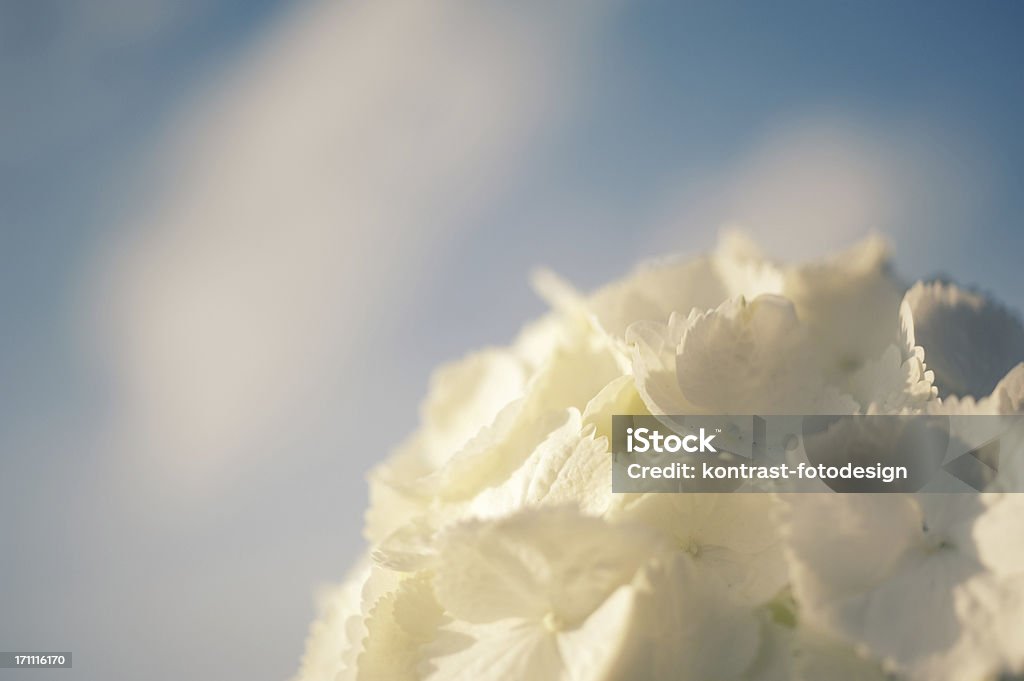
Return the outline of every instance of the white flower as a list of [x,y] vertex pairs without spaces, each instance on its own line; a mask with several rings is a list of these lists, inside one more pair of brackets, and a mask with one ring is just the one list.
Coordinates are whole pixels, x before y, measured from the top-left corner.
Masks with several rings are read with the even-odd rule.
[[997,601],[993,604],[994,632],[999,641],[1006,668],[1017,674],[1024,674],[1024,548],[1019,540],[1024,534],[1024,498],[1019,494],[987,495],[984,500],[990,509],[977,520],[974,529],[974,537],[981,562],[989,569]]
[[614,515],[652,527],[661,533],[670,547],[691,557],[696,570],[707,579],[720,581],[736,600],[755,605],[766,602],[777,594],[787,583],[787,573],[778,523],[774,513],[775,498],[767,494],[702,494],[644,494]]
[[674,553],[645,575],[648,580],[641,603],[638,633],[640,640],[639,654],[626,658],[628,665],[616,679],[650,679],[654,681],[720,681],[740,678],[753,664],[760,642],[759,623],[755,612],[735,598],[722,583],[703,572],[689,554]]
[[[536,334],[528,334],[528,350],[515,346],[511,358],[495,352],[482,357],[473,356],[435,376],[435,382],[447,375],[457,377],[462,391],[445,392],[446,400],[428,400],[424,409],[424,427],[390,459],[371,473],[371,504],[368,512],[367,535],[374,542],[382,541],[410,519],[432,513],[432,508],[470,500],[479,492],[508,478],[564,419],[566,408],[584,409],[591,398],[610,381],[622,375],[621,363],[613,350],[584,323],[571,319],[556,329],[546,325]],[[491,374],[507,379],[505,391],[487,391],[475,385]],[[447,412],[464,408],[491,418],[471,421],[449,417]],[[518,360],[524,363],[528,377],[523,389],[508,366]],[[440,454],[427,446],[438,441],[450,441],[450,452]],[[446,425],[458,422],[457,436]],[[480,395],[489,395],[485,406],[479,405]]]
[[744,677],[745,681],[888,681],[893,678],[886,674],[879,663],[856,649],[803,624],[786,620],[781,622],[769,614],[762,618],[760,644],[753,664]]
[[475,517],[500,517],[524,508],[545,505],[573,506],[588,514],[601,515],[607,510],[612,498],[609,482],[612,462],[607,437],[597,437],[594,425],[583,426],[583,417],[576,408],[571,408],[563,425],[551,433],[548,438],[537,447],[523,465],[501,484],[483,491],[469,504],[468,514]]
[[474,681],[481,678],[574,680],[601,679],[612,670],[627,642],[636,606],[637,592],[632,582],[657,549],[655,537],[634,528],[622,528],[563,509],[523,512],[500,521],[469,521],[442,534],[436,581],[437,598],[451,618],[428,652],[432,669],[426,678]]
[[804,618],[809,622],[871,652],[892,667],[916,679],[953,680],[985,677],[1001,668],[1002,656],[993,621],[995,588],[979,555],[973,535],[974,524],[986,509],[979,495],[957,494],[881,495],[795,494],[785,498],[792,584]]
[[[749,666],[758,642],[757,620],[750,611],[733,603],[723,588],[704,583],[687,555],[662,556],[657,537],[636,525],[617,526],[563,509],[522,512],[501,521],[472,521],[449,530],[442,537],[436,584],[438,599],[452,618],[425,652],[430,660],[428,678],[445,679],[516,678],[584,681],[605,678],[707,681],[736,678]],[[707,649],[729,649],[729,655],[707,656]]]
[[[587,296],[550,274],[537,275],[536,286],[554,308],[507,347],[485,349],[434,373],[418,430],[371,474],[366,529],[370,557],[327,597],[309,635],[297,681],[544,680],[589,681],[806,681],[841,680],[988,681],[1003,674],[1024,674],[1024,502],[1009,490],[1024,489],[1024,427],[1003,432],[1024,409],[1024,330],[1014,315],[980,295],[946,283],[905,286],[892,274],[883,242],[875,237],[821,262],[791,265],[769,261],[743,235],[727,234],[710,256],[652,262]],[[950,417],[952,438],[942,465],[1000,433],[999,472],[985,494],[612,494],[612,419],[613,415],[906,414]],[[967,484],[940,471],[931,489],[969,489]],[[765,443],[770,451],[790,451],[783,434]]]
[[639,389],[649,409],[656,414],[756,414],[855,413],[859,405],[826,383],[824,376],[814,362],[807,328],[802,324],[792,303],[781,296],[762,295],[749,302],[743,298],[731,299],[711,311],[691,312],[687,319],[673,313],[666,324],[638,321],[627,331],[627,340],[634,345],[633,367]]
[[390,461],[378,467],[371,476],[371,504],[367,520],[367,534],[373,540],[378,541],[397,529],[408,515],[421,507],[424,502],[415,490],[415,481],[436,470],[478,433],[480,429],[493,422],[497,414],[510,403],[522,397],[529,372],[527,363],[513,351],[493,349],[473,354],[458,362],[449,364],[438,369],[431,378],[431,390],[421,409],[422,428],[407,441]]
[[849,249],[821,262],[786,268],[783,294],[793,302],[801,318],[808,326],[818,364],[832,379],[853,372],[865,363],[878,357],[890,346],[899,341],[899,331],[896,322],[904,287],[891,273],[885,241],[878,237],[871,237]]
[[293,681],[316,681],[320,679],[333,679],[355,661],[350,659],[346,665],[345,656],[355,650],[355,642],[352,630],[361,613],[361,592],[370,570],[369,562],[364,560],[344,583],[323,590],[318,599],[318,617],[311,627],[306,642],[305,652],[302,658],[300,668]]

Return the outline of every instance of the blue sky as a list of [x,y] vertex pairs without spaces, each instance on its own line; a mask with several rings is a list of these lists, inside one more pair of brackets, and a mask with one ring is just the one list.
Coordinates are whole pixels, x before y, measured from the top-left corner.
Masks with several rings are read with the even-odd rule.
[[135,678],[148,662],[142,652],[117,668],[102,660],[127,641],[149,650],[139,626],[165,642],[157,658],[167,679],[186,673],[171,649],[190,648],[208,677],[286,677],[298,660],[316,582],[339,578],[359,549],[364,472],[387,448],[366,431],[377,428],[388,446],[412,429],[431,368],[481,345],[505,342],[544,307],[527,285],[531,270],[546,265],[585,289],[628,271],[638,259],[668,251],[700,252],[712,247],[720,226],[739,222],[777,256],[806,257],[833,249],[873,229],[890,236],[899,270],[908,280],[944,273],[1024,308],[1019,276],[1024,166],[1024,48],[1018,36],[1024,9],[1016,3],[571,3],[557,13],[537,2],[513,6],[448,3],[430,11],[266,2],[104,2],[73,8],[63,3],[5,3],[0,10],[2,248],[0,252],[0,539],[1,601],[0,644],[71,650],[101,678]]

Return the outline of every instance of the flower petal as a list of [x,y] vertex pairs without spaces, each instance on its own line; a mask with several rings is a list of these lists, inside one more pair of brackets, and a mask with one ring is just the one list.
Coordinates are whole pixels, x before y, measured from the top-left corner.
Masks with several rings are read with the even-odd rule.
[[971,395],[978,398],[988,395],[1011,368],[1024,360],[1024,328],[1018,318],[1007,309],[977,293],[948,283],[936,282],[927,284],[919,282],[907,292],[905,299],[912,312],[916,342],[925,349],[925,359],[929,368],[935,372],[935,383],[941,395]]

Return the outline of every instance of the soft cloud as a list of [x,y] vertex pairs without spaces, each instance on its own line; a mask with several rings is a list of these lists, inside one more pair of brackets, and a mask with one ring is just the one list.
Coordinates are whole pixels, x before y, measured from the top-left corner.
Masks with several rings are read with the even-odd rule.
[[[867,122],[836,113],[794,117],[773,130],[739,157],[686,184],[686,190],[669,198],[663,215],[664,235],[678,234],[680,225],[703,229],[711,225],[736,225],[753,234],[771,255],[802,259],[817,256],[871,232],[884,232],[902,245],[901,251],[912,256],[919,246],[934,248],[925,238],[933,232],[943,233],[945,240],[965,234],[984,194],[979,159],[970,153],[964,141],[950,134],[943,134],[909,122]],[[928,260],[935,261],[934,249]]]
[[103,272],[95,293],[99,343],[116,377],[119,399],[114,436],[134,451],[172,455],[178,470],[201,473],[286,431],[289,418],[338,382],[354,348],[380,334],[396,301],[414,287],[435,249],[447,246],[478,202],[494,193],[517,165],[522,147],[554,120],[573,96],[567,78],[601,11],[571,12],[537,3],[509,7],[461,2],[429,3],[316,3],[297,12],[208,90],[167,144],[169,161],[157,197],[116,238],[97,268]]

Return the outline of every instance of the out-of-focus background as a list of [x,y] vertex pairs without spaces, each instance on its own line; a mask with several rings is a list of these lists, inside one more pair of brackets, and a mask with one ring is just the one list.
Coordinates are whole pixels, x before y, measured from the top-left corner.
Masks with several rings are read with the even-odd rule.
[[938,3],[398,2],[279,2],[275,0],[1,0],[0,13],[0,650],[73,650],[73,671],[0,672],[0,677],[107,679],[285,679],[296,668],[318,584],[339,579],[360,551],[365,472],[413,428],[431,369],[472,349],[509,341],[521,324],[544,310],[527,283],[531,269],[545,264],[585,289],[622,274],[645,255],[709,250],[723,225],[744,225],[771,255],[799,259],[827,252],[873,230],[888,235],[905,278],[951,275],[1020,308],[1024,158],[1024,5],[1012,2]]

